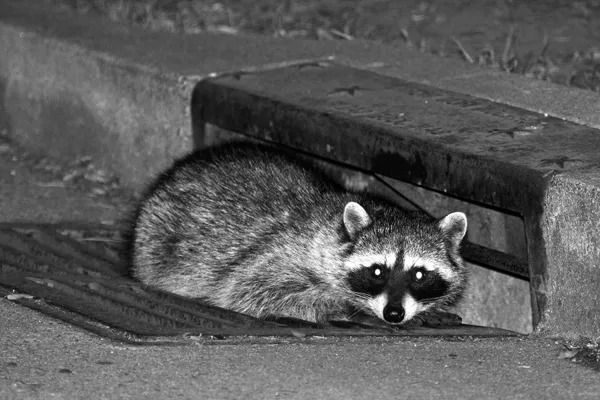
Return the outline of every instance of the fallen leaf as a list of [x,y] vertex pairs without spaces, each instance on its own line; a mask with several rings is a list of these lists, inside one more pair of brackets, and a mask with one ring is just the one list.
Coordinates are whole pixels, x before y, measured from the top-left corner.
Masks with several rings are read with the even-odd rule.
[[306,335],[305,333],[297,330],[292,329],[291,332],[294,337],[301,338],[305,337]]
[[27,294],[10,294],[6,296],[7,299],[12,301],[22,299],[33,299],[34,297],[34,296]]
[[564,350],[558,353],[557,358],[562,359],[569,359],[574,357],[578,354],[580,350],[574,350],[576,349],[571,350]]

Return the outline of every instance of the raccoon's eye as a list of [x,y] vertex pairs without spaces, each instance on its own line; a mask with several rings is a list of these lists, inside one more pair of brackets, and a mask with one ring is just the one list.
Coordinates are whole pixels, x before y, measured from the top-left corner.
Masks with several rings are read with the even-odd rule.
[[374,264],[370,265],[362,265],[361,268],[349,272],[347,279],[347,283],[352,290],[356,292],[363,293],[373,296],[380,295],[386,285],[389,274],[389,270],[385,265],[379,264]]
[[419,283],[427,282],[430,277],[430,275],[428,271],[424,268],[415,268],[411,273],[412,282]]
[[434,300],[448,293],[449,287],[449,283],[442,278],[437,272],[428,270],[423,267],[419,267],[411,270],[408,276],[410,281],[409,286],[411,293],[415,299],[425,301]]
[[384,266],[379,264],[375,264],[370,267],[371,276],[372,278],[377,280],[381,280],[385,279],[387,271],[387,268]]

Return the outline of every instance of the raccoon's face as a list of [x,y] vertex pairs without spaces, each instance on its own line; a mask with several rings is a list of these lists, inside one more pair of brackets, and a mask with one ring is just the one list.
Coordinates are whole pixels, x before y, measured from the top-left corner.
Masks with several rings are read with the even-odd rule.
[[458,252],[458,247],[466,231],[466,216],[462,213],[453,213],[438,221],[429,221],[423,218],[410,219],[410,214],[397,214],[393,212],[386,214],[387,221],[374,221],[362,207],[356,203],[349,203],[344,212],[344,225],[354,245],[353,251],[346,260],[345,265],[347,269],[346,284],[356,295],[357,302],[365,309],[388,323],[397,324],[406,322],[424,311],[437,309],[455,302],[460,295],[465,283],[464,268]]

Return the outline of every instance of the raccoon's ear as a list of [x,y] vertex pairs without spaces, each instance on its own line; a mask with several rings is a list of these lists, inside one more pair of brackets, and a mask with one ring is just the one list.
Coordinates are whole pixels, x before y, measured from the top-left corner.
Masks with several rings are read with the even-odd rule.
[[458,246],[464,237],[466,233],[467,229],[467,218],[465,214],[461,212],[454,212],[441,219],[438,224],[440,229],[451,241],[455,246]]
[[351,240],[354,240],[359,232],[370,225],[372,221],[370,217],[364,208],[359,204],[355,202],[348,202],[345,207],[343,217],[343,222],[346,230]]

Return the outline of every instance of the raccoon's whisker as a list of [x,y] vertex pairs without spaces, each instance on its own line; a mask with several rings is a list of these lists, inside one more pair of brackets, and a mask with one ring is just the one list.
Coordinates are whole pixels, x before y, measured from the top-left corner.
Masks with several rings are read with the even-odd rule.
[[420,259],[420,257],[416,259],[415,259],[411,265],[409,269],[410,269],[414,268],[417,263]]
[[358,298],[362,300],[371,300],[372,298],[372,296],[366,294],[360,293],[354,293],[354,295]]
[[372,310],[367,306],[363,304],[357,304],[355,305],[356,309],[357,310],[350,315],[355,316],[358,314],[362,312],[369,314],[372,314]]
[[349,319],[351,319],[357,315],[358,315],[362,312],[367,312],[369,311],[368,308],[364,307],[361,306],[361,307],[351,314],[349,315]]
[[423,299],[421,301],[424,303],[429,303],[434,302],[439,300],[448,298],[448,295],[444,295],[436,297],[435,297]]

